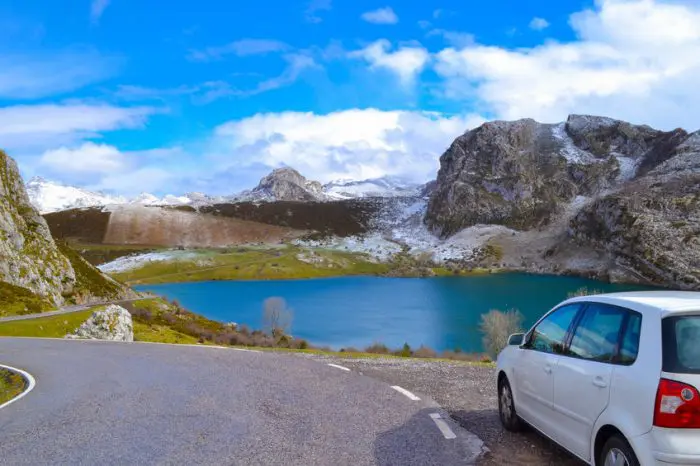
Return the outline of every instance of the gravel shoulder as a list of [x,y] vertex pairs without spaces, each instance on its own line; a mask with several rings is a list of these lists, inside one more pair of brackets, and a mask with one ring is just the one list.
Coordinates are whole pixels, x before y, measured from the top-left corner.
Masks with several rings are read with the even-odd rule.
[[478,463],[483,466],[510,465],[541,465],[580,466],[584,464],[544,437],[530,429],[518,434],[512,434],[502,429],[498,416],[495,371],[493,367],[455,362],[392,358],[358,359],[341,358],[325,355],[295,353],[300,357],[316,359],[344,366],[370,377],[405,388],[420,396],[427,396],[441,405],[457,423],[481,438],[490,450],[489,454]]

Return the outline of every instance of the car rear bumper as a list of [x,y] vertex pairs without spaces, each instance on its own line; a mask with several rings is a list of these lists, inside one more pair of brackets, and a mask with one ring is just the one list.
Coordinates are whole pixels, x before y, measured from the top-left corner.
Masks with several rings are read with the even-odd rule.
[[655,461],[657,465],[666,465],[670,464],[677,465],[700,465],[700,455],[688,455],[668,453],[655,451],[653,452]]
[[663,429],[654,427],[649,433],[630,439],[630,443],[642,465],[655,465],[659,466],[678,465],[700,465],[700,430],[694,429]]

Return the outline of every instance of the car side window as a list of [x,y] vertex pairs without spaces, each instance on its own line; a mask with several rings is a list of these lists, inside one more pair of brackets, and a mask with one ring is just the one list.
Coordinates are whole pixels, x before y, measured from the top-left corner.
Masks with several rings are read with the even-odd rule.
[[636,361],[639,349],[641,330],[642,316],[635,312],[630,312],[630,314],[623,337],[621,346],[617,362],[623,365],[631,365]]
[[571,356],[592,361],[631,364],[636,358],[639,340],[639,331],[641,327],[641,316],[623,308],[599,303],[590,303],[575,330],[567,354]]
[[581,306],[580,304],[576,303],[570,305],[562,306],[551,313],[541,321],[532,331],[525,347],[532,350],[548,353],[557,354],[562,354],[567,334],[569,329]]

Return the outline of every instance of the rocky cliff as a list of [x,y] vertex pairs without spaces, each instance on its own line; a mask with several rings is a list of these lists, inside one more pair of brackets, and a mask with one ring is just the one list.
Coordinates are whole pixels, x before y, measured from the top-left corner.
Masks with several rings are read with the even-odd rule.
[[62,253],[52,237],[46,222],[31,205],[15,162],[0,150],[0,281],[24,288],[50,301],[55,305],[61,305],[67,297],[76,297],[76,292],[80,295],[78,299],[84,301],[94,297],[127,295],[127,289],[97,272],[92,283],[87,283],[78,276],[75,265],[71,262],[71,258]]
[[[591,262],[594,255],[599,261],[598,275],[609,275],[625,280],[646,282],[684,288],[700,288],[700,133],[689,134],[682,129],[666,132],[603,117],[571,115],[565,123],[550,125],[528,120],[487,123],[457,138],[441,158],[441,166],[425,217],[426,224],[442,237],[448,237],[468,227],[480,224],[497,224],[515,229],[512,236],[522,239],[528,231],[547,231],[551,244],[545,244],[539,234],[538,252],[546,270],[557,270],[547,266],[568,248],[590,252],[589,258],[577,257],[578,262]],[[572,216],[570,223],[560,221],[566,216]],[[534,260],[528,256],[523,262]]]
[[323,192],[323,186],[318,182],[307,179],[294,169],[289,167],[285,167],[273,170],[270,174],[261,179],[257,187],[252,190],[241,193],[236,200],[241,201],[315,201],[327,199]]

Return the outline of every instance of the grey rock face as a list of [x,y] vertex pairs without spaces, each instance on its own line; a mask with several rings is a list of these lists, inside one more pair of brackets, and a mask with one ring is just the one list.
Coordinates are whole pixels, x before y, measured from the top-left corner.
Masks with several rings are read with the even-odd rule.
[[441,159],[441,166],[424,221],[444,238],[466,227],[481,223],[503,225],[517,229],[526,230],[546,224],[577,195],[595,197],[620,187],[625,183],[654,169],[674,156],[676,151],[690,150],[698,144],[690,144],[690,148],[683,149],[682,144],[688,140],[688,134],[682,130],[664,132],[603,117],[571,115],[566,122],[556,125],[542,124],[529,119],[511,122],[498,121],[487,123],[457,138]]
[[74,334],[66,335],[66,338],[73,339],[90,339],[133,342],[133,324],[131,314],[125,309],[116,305],[110,305],[102,310],[95,311],[90,318],[77,329]]
[[48,298],[57,305],[63,302],[62,294],[71,292],[76,279],[74,271],[68,259],[60,253],[52,238],[47,224],[30,203],[16,164],[12,159],[0,151],[0,280],[26,288],[37,294]]
[[431,196],[425,222],[443,236],[449,236],[464,228],[481,223],[502,225],[521,230],[531,230],[561,218],[565,208],[578,205],[572,202],[577,195],[592,199],[569,221],[566,242],[573,239],[578,246],[611,259],[619,273],[614,278],[633,277],[638,281],[688,289],[700,289],[700,132],[689,134],[682,129],[666,132],[603,117],[571,115],[565,124],[548,125],[529,120],[487,123],[459,137],[442,157],[436,186]]
[[683,174],[670,178],[645,177],[626,186],[620,191],[602,198],[581,210],[570,222],[569,235],[578,241],[609,252],[621,266],[636,273],[642,280],[661,285],[686,289],[700,289],[700,171],[690,175]]
[[308,180],[295,170],[288,167],[273,170],[270,174],[262,178],[258,186],[251,191],[242,194],[240,197],[244,200],[283,201],[319,201],[325,199],[322,185],[316,181]]

